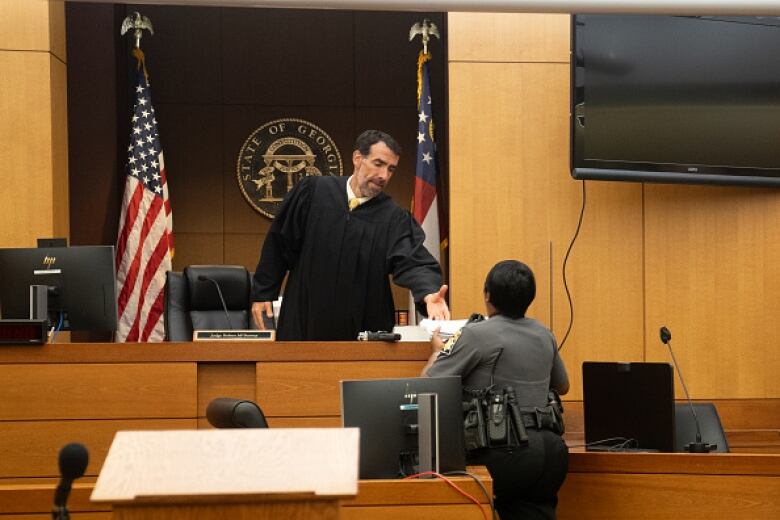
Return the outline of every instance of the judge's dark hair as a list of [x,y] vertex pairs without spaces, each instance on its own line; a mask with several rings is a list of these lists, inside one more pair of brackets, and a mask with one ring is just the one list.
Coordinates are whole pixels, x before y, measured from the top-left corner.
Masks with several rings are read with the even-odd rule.
[[484,290],[489,294],[489,301],[500,314],[512,318],[523,318],[527,309],[535,298],[536,289],[534,276],[530,268],[524,263],[514,260],[505,260],[498,263],[491,269],[486,278]]
[[381,141],[385,143],[390,150],[400,157],[402,152],[402,148],[392,136],[380,130],[367,130],[358,136],[352,151],[357,150],[362,156],[369,156],[371,146]]

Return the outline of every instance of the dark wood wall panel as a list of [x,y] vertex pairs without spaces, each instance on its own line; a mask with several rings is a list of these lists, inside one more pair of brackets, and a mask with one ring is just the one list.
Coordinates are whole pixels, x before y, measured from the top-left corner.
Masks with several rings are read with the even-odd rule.
[[119,103],[117,87],[119,81],[124,81],[124,63],[117,63],[117,49],[113,42],[118,34],[115,20],[117,8],[112,5],[92,5],[87,7],[68,5],[66,12],[67,16],[68,135],[69,158],[70,236],[71,244],[110,244],[116,241],[120,200],[119,178],[121,170],[117,136],[119,123],[117,107]]
[[255,104],[271,106],[348,106],[353,104],[354,80],[354,46],[353,15],[350,11],[238,9],[223,9],[224,32],[222,57],[224,80],[224,103],[229,104]]
[[[432,19],[446,36],[446,18],[440,13],[403,13],[135,5],[68,4],[70,161],[71,165],[71,233],[73,244],[111,244],[116,240],[132,94],[128,79],[132,77],[135,60],[130,56],[131,40],[118,36],[122,18],[136,10],[151,18],[156,33],[142,37],[165,157],[173,215],[176,250],[174,269],[201,263],[242,264],[253,270],[270,221],[245,202],[236,179],[236,157],[245,140],[260,125],[277,118],[302,118],[320,127],[333,138],[341,153],[345,175],[351,174],[351,148],[357,133],[367,128],[380,128],[394,135],[405,149],[400,166],[387,192],[402,206],[409,207],[413,190],[416,143],[416,62],[421,43],[408,41],[410,25],[426,17]],[[445,42],[433,41],[432,77],[438,141],[446,144]],[[442,145],[439,156],[443,171],[447,171]]]
[[186,265],[199,264],[224,264],[224,235],[221,233],[187,233],[183,232],[175,234],[175,255],[173,260],[174,270],[182,270]]
[[259,234],[230,233],[225,235],[225,247],[224,260],[225,264],[236,265],[245,265],[252,271],[257,263],[262,244],[265,239],[265,233]]
[[[127,14],[138,11],[150,18],[156,34],[143,36],[141,47],[146,54],[155,106],[167,103],[211,104],[220,105],[223,100],[221,50],[222,27],[220,23],[222,9],[213,7],[203,7],[139,5],[131,5],[124,8]],[[113,40],[121,47],[127,47],[129,38],[121,38],[116,30]],[[135,60],[131,58],[127,61],[132,66]],[[168,140],[163,133],[162,138]]]
[[224,228],[225,190],[220,174],[223,162],[223,152],[220,146],[223,109],[220,105],[168,104],[156,103],[161,134],[165,136],[164,152],[169,185],[170,200],[174,213],[174,224],[175,236],[181,233],[222,233]]

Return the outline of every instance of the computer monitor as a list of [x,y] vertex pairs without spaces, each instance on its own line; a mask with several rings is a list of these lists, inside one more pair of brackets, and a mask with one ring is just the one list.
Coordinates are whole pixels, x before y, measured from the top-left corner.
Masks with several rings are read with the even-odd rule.
[[115,283],[114,246],[75,246],[47,248],[0,248],[0,318],[30,319],[31,286],[48,286],[48,316],[50,325],[62,330],[113,331],[117,329],[117,309]]
[[460,376],[445,377],[361,380],[341,381],[342,418],[344,427],[358,427],[360,431],[360,479],[399,478],[415,472],[414,460],[418,451],[417,438],[417,394],[432,393],[437,394],[438,408],[438,460],[440,472],[461,471],[465,470],[465,453],[463,431],[462,387]]
[[675,443],[675,417],[674,384],[672,366],[667,363],[653,363],[587,362],[583,362],[583,403],[586,450],[611,450],[634,449],[649,451],[674,452]]

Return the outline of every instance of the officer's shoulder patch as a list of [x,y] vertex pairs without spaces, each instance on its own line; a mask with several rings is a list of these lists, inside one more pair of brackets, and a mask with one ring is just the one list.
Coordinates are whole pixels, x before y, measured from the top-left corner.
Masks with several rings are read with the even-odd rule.
[[448,356],[452,353],[452,349],[455,344],[462,333],[462,329],[457,330],[445,343],[443,348],[439,352],[437,356],[439,358]]

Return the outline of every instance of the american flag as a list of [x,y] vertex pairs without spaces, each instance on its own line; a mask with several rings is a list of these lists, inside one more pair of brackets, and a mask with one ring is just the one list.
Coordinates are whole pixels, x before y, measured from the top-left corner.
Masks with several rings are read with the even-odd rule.
[[138,61],[137,79],[134,91],[135,96],[124,192],[117,244],[117,286],[119,319],[116,342],[130,342],[162,341],[164,337],[163,314],[163,301],[166,272],[171,270],[173,249],[172,218],[163,155],[142,52],[137,48],[134,52]]
[[[418,116],[417,149],[415,186],[413,202],[413,215],[424,231],[426,236],[424,245],[436,260],[440,261],[440,231],[438,213],[436,178],[435,145],[433,132],[432,105],[430,91],[428,65],[431,55],[421,51],[418,58],[418,83],[417,96]],[[409,320],[410,324],[415,324],[416,318],[412,301],[410,307]]]

